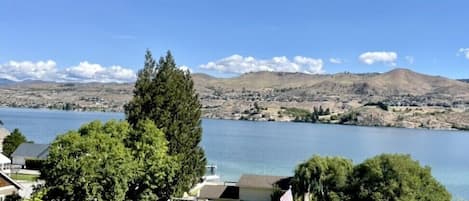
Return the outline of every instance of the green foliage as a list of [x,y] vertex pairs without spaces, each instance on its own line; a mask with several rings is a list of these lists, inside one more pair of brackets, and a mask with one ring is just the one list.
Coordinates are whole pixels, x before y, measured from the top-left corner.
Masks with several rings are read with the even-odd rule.
[[133,98],[125,107],[126,118],[133,127],[141,120],[148,119],[152,120],[158,128],[164,132],[169,143],[168,146],[170,155],[178,157],[181,161],[182,168],[177,172],[173,184],[176,188],[174,193],[180,195],[194,184],[199,181],[200,177],[204,174],[206,162],[204,151],[199,145],[202,136],[201,119],[201,105],[198,99],[190,73],[182,70],[178,69],[170,52],[157,63],[153,58],[150,51],[146,52],[144,68],[138,74],[138,78],[135,84],[134,94]]
[[273,188],[272,193],[270,197],[271,197],[271,201],[279,201],[284,192],[281,189],[281,188],[276,185],[274,185]]
[[304,109],[296,108],[288,108],[284,107],[281,109],[286,110],[281,114],[296,118],[293,120],[296,122],[311,122],[311,115],[310,111]]
[[6,196],[4,200],[5,201],[20,201],[22,200],[21,196],[16,193],[15,194],[9,195]]
[[383,154],[367,160],[360,164],[353,166],[351,161],[346,159],[334,157],[323,157],[315,156],[297,167],[293,181],[293,185],[296,198],[302,200],[305,193],[310,192],[310,197],[306,200],[325,201],[352,201],[356,200],[365,201],[451,201],[451,196],[444,187],[433,178],[429,167],[421,167],[418,162],[411,159],[409,155],[389,154]]
[[3,154],[8,157],[11,157],[11,154],[17,149],[20,144],[27,142],[27,140],[25,136],[18,130],[20,129],[15,128],[13,132],[10,135],[6,136],[3,142]]
[[403,201],[408,200],[431,201],[451,201],[451,196],[441,184],[433,178],[429,167],[421,167],[417,161],[412,160],[409,155],[387,154],[383,154],[367,160],[355,167],[351,179],[351,191],[356,193],[352,196],[354,200],[373,201],[381,201],[390,200]]
[[295,192],[297,197],[301,197],[303,200],[304,193],[309,192],[312,200],[327,201],[337,201],[348,200],[349,196],[346,192],[348,185],[348,176],[352,173],[353,167],[352,161],[347,159],[336,157],[326,157],[314,156],[304,163],[301,164],[296,168],[293,180],[293,192]]
[[355,111],[352,111],[341,115],[340,118],[339,123],[342,124],[350,122],[356,122],[358,120],[358,116],[361,114]]
[[27,169],[34,170],[40,170],[41,168],[44,164],[45,160],[39,159],[25,159],[25,164]]
[[58,136],[49,149],[49,155],[41,172],[41,177],[45,180],[44,193],[44,200],[124,200],[165,200],[169,198],[170,184],[173,178],[177,162],[167,154],[167,142],[162,132],[150,121],[144,121],[137,123],[136,128],[132,129],[126,122],[109,121],[104,125],[97,120],[81,127],[78,131],[70,131],[63,135]]

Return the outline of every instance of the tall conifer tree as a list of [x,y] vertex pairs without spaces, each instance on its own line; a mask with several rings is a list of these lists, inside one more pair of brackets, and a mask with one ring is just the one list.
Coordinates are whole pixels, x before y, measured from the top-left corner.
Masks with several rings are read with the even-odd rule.
[[175,194],[180,195],[198,181],[204,173],[206,162],[203,149],[199,145],[202,136],[201,119],[201,105],[198,99],[190,73],[177,68],[175,61],[171,53],[168,51],[166,57],[161,57],[157,64],[153,59],[151,53],[148,49],[145,58],[145,67],[139,72],[135,86],[133,99],[125,106],[126,117],[130,124],[135,126],[139,120],[149,119],[154,121],[155,125],[164,132],[168,141],[169,152],[171,155],[178,156],[181,161],[181,169],[178,171],[173,184],[176,186]]

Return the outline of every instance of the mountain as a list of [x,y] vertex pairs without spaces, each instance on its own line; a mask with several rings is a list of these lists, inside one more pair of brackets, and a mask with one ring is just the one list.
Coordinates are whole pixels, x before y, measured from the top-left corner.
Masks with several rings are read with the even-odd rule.
[[8,79],[0,78],[0,85],[6,85],[15,83],[16,82]]
[[469,84],[439,76],[433,76],[422,74],[406,69],[395,69],[385,73],[377,73],[359,74],[343,73],[324,75],[314,75],[299,73],[263,72],[248,73],[232,78],[216,78],[201,74],[194,74],[193,77],[197,87],[201,90],[217,88],[220,89],[234,90],[247,89],[251,90],[274,89],[290,89],[304,91],[334,94],[378,95],[382,96],[401,95],[409,94],[414,95],[436,94],[445,95],[469,95]]
[[459,79],[458,81],[469,83],[469,79]]

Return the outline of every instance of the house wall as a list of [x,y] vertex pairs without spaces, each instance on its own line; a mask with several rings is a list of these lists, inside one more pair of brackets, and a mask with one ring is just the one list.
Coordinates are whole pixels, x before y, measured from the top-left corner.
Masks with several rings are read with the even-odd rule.
[[266,189],[254,188],[250,188],[240,187],[239,193],[240,199],[242,201],[270,201],[271,199],[270,197],[272,193],[272,189]]
[[18,192],[18,190],[15,186],[11,185],[9,186],[0,187],[0,195],[7,196],[7,195],[11,195]]
[[12,158],[12,164],[23,165],[25,165],[25,157],[21,156],[15,156],[13,157]]

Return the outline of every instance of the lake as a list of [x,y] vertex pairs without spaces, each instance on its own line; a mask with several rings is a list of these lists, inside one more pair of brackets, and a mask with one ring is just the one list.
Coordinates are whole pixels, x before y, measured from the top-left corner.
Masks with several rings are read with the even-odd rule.
[[[469,132],[457,131],[446,131],[411,129],[350,126],[300,123],[262,122],[219,120],[203,119],[203,137],[202,144],[209,162],[218,166],[218,172],[225,181],[236,181],[242,173],[282,175],[292,175],[295,166],[315,154],[326,156],[344,156],[352,159],[356,164],[365,159],[381,153],[404,153],[409,154],[423,164],[432,167],[432,173],[455,197],[469,200]],[[51,143],[57,134],[65,133],[67,130],[79,128],[81,124],[97,119],[105,121],[111,119],[123,119],[124,115],[120,113],[78,112],[56,111],[51,110],[0,108],[0,119],[10,131],[18,127],[28,139],[38,143]]]

